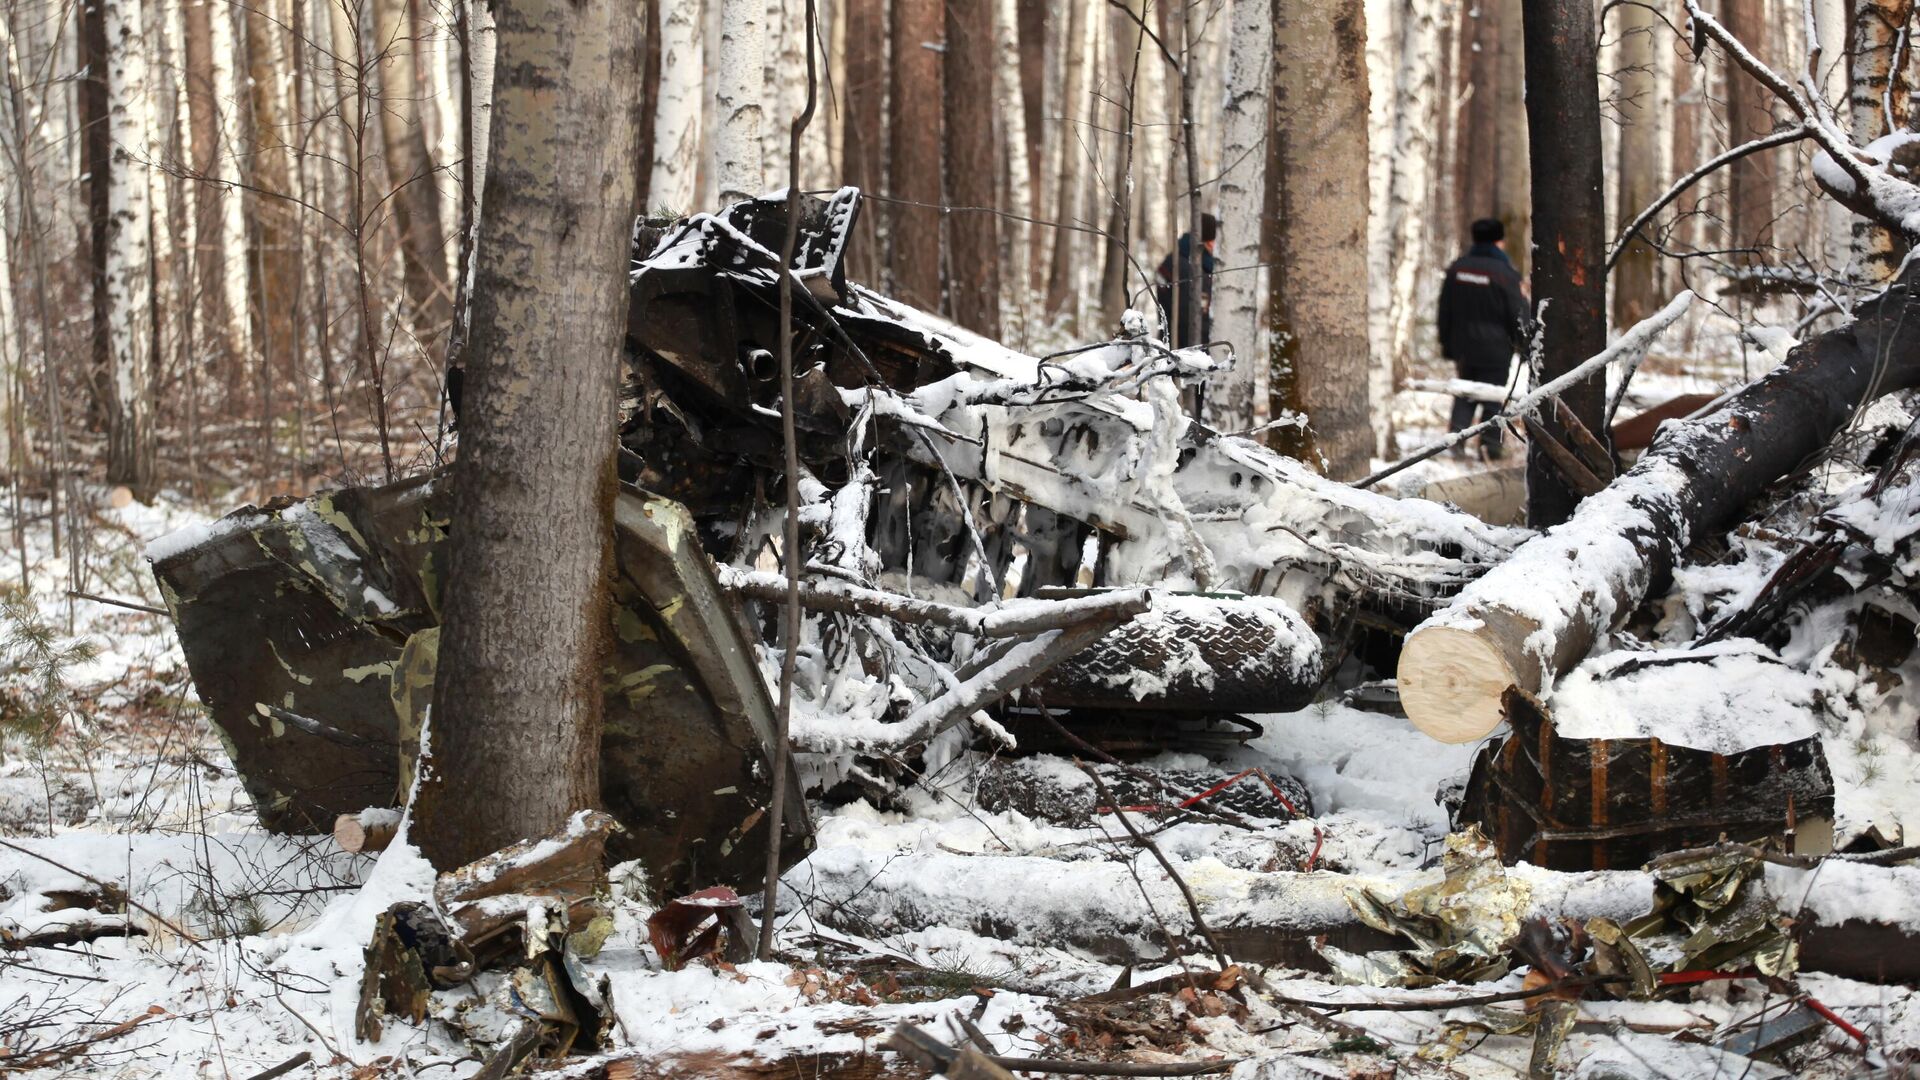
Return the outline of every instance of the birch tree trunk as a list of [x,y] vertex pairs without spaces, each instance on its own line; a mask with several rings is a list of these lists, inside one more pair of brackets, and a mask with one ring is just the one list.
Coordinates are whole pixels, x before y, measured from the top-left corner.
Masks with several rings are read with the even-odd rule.
[[1302,416],[1309,426],[1281,425],[1272,430],[1275,449],[1317,466],[1328,476],[1343,480],[1366,474],[1374,444],[1368,399],[1369,355],[1364,316],[1368,302],[1366,228],[1368,205],[1366,33],[1362,0],[1280,0],[1275,29],[1273,138],[1277,168],[1269,183],[1276,185],[1281,221],[1272,271],[1270,392],[1272,417]]
[[[1854,0],[1849,100],[1852,131],[1856,143],[1863,145],[1888,134],[1905,114],[1909,89],[1902,72],[1894,71],[1899,35],[1913,14],[1914,0]],[[1860,281],[1874,285],[1893,279],[1903,255],[1892,232],[1864,217],[1855,216],[1853,224],[1853,265]]]
[[[995,207],[997,153],[993,133],[995,26],[993,0],[945,0],[946,26],[944,64],[945,145],[947,205],[958,207],[988,208]],[[1000,336],[999,220],[993,213],[967,212],[947,215],[950,247],[948,286],[949,313],[959,324],[988,337]]]
[[144,491],[152,481],[154,443],[150,384],[153,332],[151,301],[152,278],[150,185],[145,166],[136,163],[148,150],[147,45],[139,0],[102,0],[100,6],[107,44],[107,124],[115,158],[108,182],[107,244],[104,281],[109,324],[108,439],[107,480]]
[[717,63],[719,84],[715,100],[718,122],[714,140],[715,164],[720,206],[725,206],[759,195],[764,187],[761,134],[763,111],[765,37],[763,0],[721,0],[721,24]]
[[[1001,155],[1006,194],[993,202],[1019,218],[1033,218],[1033,181],[1022,86],[1022,61],[1016,0],[993,0],[996,56],[993,85],[999,122],[997,143],[1004,151]],[[1010,324],[1006,329],[1009,340],[1022,344],[1030,322],[1031,278],[1035,248],[1032,224],[1011,218],[1004,221],[1000,239],[1004,247],[1006,273],[1001,276],[1001,307]]]
[[940,54],[930,47],[945,37],[941,0],[892,0],[891,8],[888,119],[888,183],[891,196],[902,202],[889,207],[888,267],[894,292],[907,302],[932,312],[942,308],[942,257],[940,205],[942,201],[943,66]]
[[[1587,0],[1538,0],[1527,5],[1524,26],[1535,243],[1532,275],[1534,302],[1545,302],[1543,370],[1536,375],[1536,384],[1570,371],[1606,346],[1604,197],[1594,13]],[[1539,529],[1559,523],[1570,517],[1578,498],[1535,442],[1528,452],[1528,521]],[[1589,431],[1603,431],[1605,375],[1596,375],[1561,397]],[[1548,415],[1542,421],[1554,438],[1566,439],[1557,418]]]
[[615,469],[609,432],[617,420],[616,379],[624,322],[638,89],[639,11],[629,0],[496,0],[497,70],[492,151],[476,276],[461,448],[456,461],[448,575],[430,737],[434,763],[416,804],[422,850],[438,867],[457,867],[519,839],[547,834],[599,799],[600,671],[608,633],[607,581]]
[[1234,0],[1229,33],[1230,48],[1224,113],[1220,208],[1222,257],[1216,271],[1214,287],[1214,337],[1232,344],[1235,357],[1234,367],[1214,381],[1211,390],[1213,423],[1222,430],[1245,430],[1253,425],[1256,363],[1265,355],[1261,310],[1267,273],[1261,266],[1261,216],[1265,186],[1265,137],[1269,96],[1272,86],[1270,59],[1273,53],[1272,0]]
[[704,72],[703,0],[662,0],[660,23],[661,74],[654,130],[655,152],[648,188],[650,208],[684,214],[695,209],[700,159]]

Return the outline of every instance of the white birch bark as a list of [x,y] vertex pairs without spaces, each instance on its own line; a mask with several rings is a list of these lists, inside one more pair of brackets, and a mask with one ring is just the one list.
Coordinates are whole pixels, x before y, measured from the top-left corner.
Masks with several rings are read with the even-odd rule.
[[[995,0],[994,10],[997,62],[994,83],[1001,144],[1005,161],[1007,193],[1002,208],[1019,217],[1033,217],[1033,202],[1020,66],[1016,0]],[[1032,311],[1033,226],[1029,223],[1008,218],[1000,234],[1007,249],[1006,272],[1001,275],[1002,292],[1003,332],[1012,343],[1024,341]]]
[[721,23],[718,56],[718,88],[715,98],[718,126],[713,140],[719,204],[724,206],[756,196],[765,188],[761,136],[763,111],[765,36],[763,0],[721,0]]
[[1369,32],[1364,50],[1368,81],[1373,90],[1368,99],[1368,211],[1366,239],[1369,270],[1366,309],[1368,347],[1367,390],[1369,407],[1375,417],[1373,455],[1388,458],[1392,439],[1393,365],[1389,354],[1393,270],[1397,262],[1391,218],[1392,184],[1398,151],[1395,119],[1402,103],[1397,94],[1388,91],[1397,87],[1399,67],[1395,60],[1404,5],[1388,0],[1365,0],[1365,15]]
[[1232,342],[1236,359],[1232,368],[1211,385],[1212,422],[1224,431],[1245,430],[1254,424],[1255,370],[1267,354],[1263,302],[1267,294],[1265,269],[1260,267],[1261,213],[1265,190],[1266,136],[1272,53],[1271,0],[1234,0],[1223,124],[1220,206],[1222,258],[1214,280],[1214,338]]
[[245,116],[236,58],[237,46],[233,13],[216,6],[210,19],[214,92],[222,117],[220,128],[221,151],[215,154],[215,174],[222,190],[219,201],[218,242],[214,257],[220,259],[223,306],[231,321],[219,330],[228,342],[229,356],[248,356],[252,348],[246,259],[244,200],[239,193],[239,165],[242,153],[238,118]]
[[[1434,187],[1439,151],[1436,141],[1440,105],[1438,55],[1439,19],[1436,0],[1411,0],[1397,22],[1399,58],[1392,87],[1395,98],[1393,170],[1389,179],[1388,215],[1393,257],[1389,290],[1388,335],[1384,356],[1375,360],[1395,388],[1420,351],[1419,336],[1437,299],[1439,260],[1447,254],[1430,226],[1425,207]],[[1377,422],[1387,427],[1388,418],[1376,413]],[[1514,151],[1524,160],[1523,149]]]
[[[472,52],[471,67],[471,92],[473,176],[476,189],[473,193],[474,226],[477,230],[489,156],[493,101],[494,73],[497,37],[491,4],[475,0],[464,0],[468,4],[469,24],[469,46]],[[653,176],[659,178],[660,161],[656,159]],[[690,153],[687,172],[692,173]],[[693,0],[693,6],[697,8],[699,0]]]
[[662,0],[660,13],[661,71],[655,122],[655,156],[649,182],[650,209],[686,213],[695,209],[701,152],[705,55],[703,40],[705,23],[702,0]]
[[150,478],[152,441],[149,382],[152,334],[150,225],[151,221],[150,182],[143,164],[149,141],[147,46],[139,0],[100,0],[108,46],[108,126],[115,160],[109,175],[109,214],[105,280],[109,313],[109,481],[142,487]]

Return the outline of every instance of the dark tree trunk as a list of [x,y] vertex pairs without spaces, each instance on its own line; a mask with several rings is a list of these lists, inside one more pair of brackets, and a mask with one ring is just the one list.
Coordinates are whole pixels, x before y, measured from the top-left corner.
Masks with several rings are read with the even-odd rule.
[[636,187],[634,205],[636,217],[647,214],[656,139],[655,135],[661,71],[660,0],[644,0],[643,9],[644,41],[641,60],[639,93],[641,110],[635,157]]
[[105,425],[107,412],[106,392],[111,353],[110,324],[111,314],[105,279],[108,239],[110,174],[113,169],[111,135],[108,124],[108,99],[107,84],[108,48],[104,14],[96,3],[83,3],[78,6],[80,58],[86,73],[79,83],[80,171],[86,178],[86,214],[81,252],[91,295],[91,361],[86,382],[88,389],[88,427],[97,430]]
[[889,116],[889,194],[895,199],[922,205],[891,205],[888,264],[893,292],[907,302],[929,310],[939,310],[941,300],[941,216],[937,206],[942,202],[942,66],[940,54],[927,46],[941,42],[945,32],[939,0],[894,0],[892,6]]
[[[1779,164],[1778,149],[1744,157],[1729,165],[1729,248],[1761,248],[1750,258],[1762,261],[1773,244],[1775,173]],[[1727,75],[1728,144],[1739,145],[1770,133],[1775,125],[1773,94],[1741,70],[1729,64]],[[1724,16],[1727,29],[1758,56],[1769,57],[1769,24],[1763,0],[1725,0]]]
[[1497,215],[1497,192],[1499,185],[1499,135],[1497,86],[1500,54],[1504,46],[1499,19],[1500,5],[1492,0],[1462,5],[1463,62],[1458,93],[1465,97],[1460,135],[1458,227],[1453,235],[1464,238],[1472,221]]
[[[1604,196],[1594,8],[1585,0],[1537,0],[1525,6],[1524,30],[1534,234],[1532,280],[1534,304],[1546,303],[1541,382],[1565,374],[1606,347]],[[1537,528],[1565,521],[1579,499],[1536,445],[1528,456],[1528,521]],[[1577,418],[1592,431],[1602,431],[1606,380],[1598,373],[1562,396]],[[1564,441],[1565,436],[1556,416],[1542,420],[1550,433]]]
[[[946,22],[944,84],[947,204],[956,207],[988,208],[996,205],[997,156],[993,128],[994,16],[992,0],[945,0]],[[998,216],[983,212],[966,212],[947,215],[950,254],[948,280],[950,314],[957,323],[988,337],[999,336],[999,265]]]
[[1021,84],[1030,178],[1037,194],[1043,181],[1046,79],[1045,49],[1050,5],[1042,0],[1017,0],[1017,15]]
[[458,867],[522,838],[552,833],[575,811],[598,804],[602,658],[609,644],[608,581],[616,475],[609,432],[617,421],[617,372],[624,326],[639,98],[640,13],[630,0],[496,0],[497,58],[488,171],[477,261],[459,454],[455,464],[448,576],[442,594],[443,625],[430,727],[431,779],[422,783],[417,809],[421,849],[440,868]]
[[[873,192],[882,190],[881,154],[887,66],[884,55],[886,44],[885,0],[850,0],[844,10],[846,42],[845,109],[842,140],[845,183]],[[849,273],[858,281],[875,282],[879,247],[876,236],[877,213],[862,213],[857,228],[860,235],[849,252]]]

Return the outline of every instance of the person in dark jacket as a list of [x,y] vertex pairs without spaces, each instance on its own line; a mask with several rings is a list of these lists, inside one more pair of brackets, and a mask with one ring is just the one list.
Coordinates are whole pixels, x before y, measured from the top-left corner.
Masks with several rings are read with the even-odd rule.
[[[1438,332],[1443,357],[1455,362],[1460,379],[1492,384],[1506,384],[1514,351],[1525,347],[1530,335],[1531,316],[1519,273],[1504,250],[1505,230],[1501,221],[1484,218],[1471,224],[1472,247],[1448,267],[1439,297]],[[1454,398],[1449,431],[1459,431],[1482,419],[1493,417],[1499,406],[1465,397]],[[1501,457],[1499,429],[1491,428],[1481,437],[1490,459]]]
[[[1194,289],[1183,277],[1179,282],[1179,313],[1174,313],[1174,285],[1177,274],[1184,274],[1192,243],[1192,233],[1185,233],[1178,240],[1177,251],[1166,256],[1157,269],[1156,298],[1163,317],[1171,319],[1170,336],[1177,348],[1197,347],[1212,339],[1210,306],[1213,275],[1216,263],[1214,254],[1219,224],[1214,214],[1203,214],[1200,260],[1201,287]],[[1196,303],[1199,307],[1199,339],[1188,341],[1188,318]]]

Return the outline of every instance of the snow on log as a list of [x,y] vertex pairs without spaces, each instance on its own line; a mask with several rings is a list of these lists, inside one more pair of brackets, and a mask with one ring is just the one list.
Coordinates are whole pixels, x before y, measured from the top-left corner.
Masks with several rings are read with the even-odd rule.
[[368,808],[357,813],[339,815],[336,819],[332,834],[336,844],[343,852],[370,854],[385,850],[397,834],[402,815],[399,810],[391,808]]
[[1920,303],[1910,297],[1917,274],[1911,271],[1879,298],[1860,306],[1855,322],[1798,345],[1780,366],[1703,417],[1666,426],[1636,467],[1581,504],[1572,519],[1519,547],[1510,558],[1461,591],[1451,604],[1419,625],[1407,640],[1398,665],[1399,690],[1408,718],[1422,731],[1444,742],[1469,742],[1491,733],[1503,720],[1503,697],[1511,688],[1544,698],[1556,678],[1582,660],[1604,634],[1621,624],[1667,574],[1694,538],[1729,526],[1752,499],[1826,445],[1861,405],[1884,393],[1920,384]]

